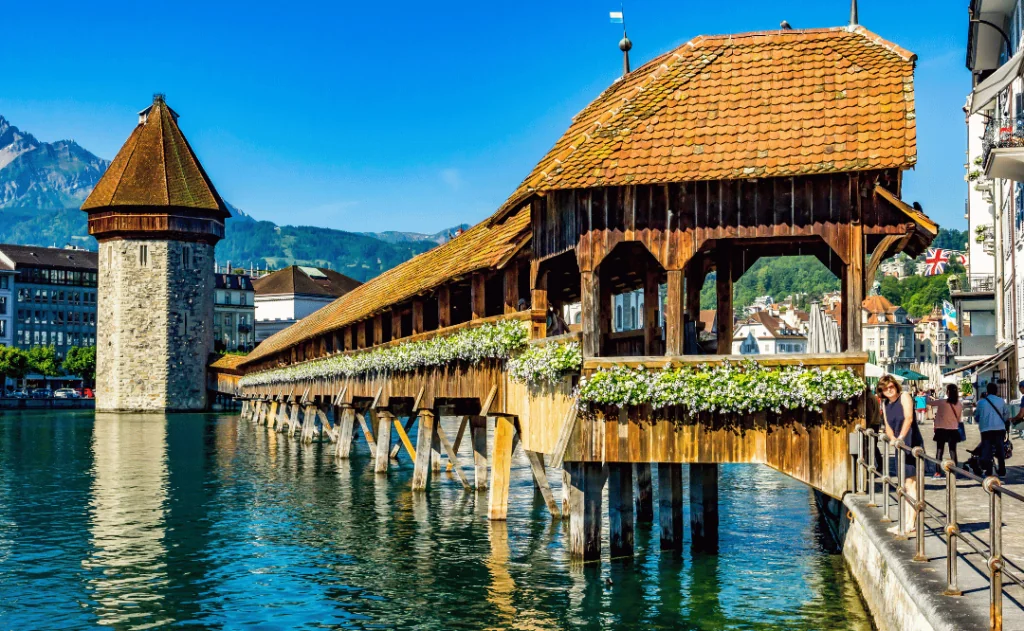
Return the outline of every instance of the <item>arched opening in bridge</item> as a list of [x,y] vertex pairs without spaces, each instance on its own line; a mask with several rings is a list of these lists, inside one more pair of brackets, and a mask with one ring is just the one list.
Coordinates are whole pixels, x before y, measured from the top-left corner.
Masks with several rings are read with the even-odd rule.
[[609,356],[648,356],[664,354],[663,301],[666,272],[644,244],[637,242],[624,242],[617,245],[598,265],[597,273],[600,290],[600,298],[598,316],[602,331],[601,354]]
[[536,263],[532,292],[532,309],[546,312],[546,330],[548,336],[563,334],[570,332],[579,332],[582,321],[582,311],[580,301],[580,271],[575,252],[571,250]]

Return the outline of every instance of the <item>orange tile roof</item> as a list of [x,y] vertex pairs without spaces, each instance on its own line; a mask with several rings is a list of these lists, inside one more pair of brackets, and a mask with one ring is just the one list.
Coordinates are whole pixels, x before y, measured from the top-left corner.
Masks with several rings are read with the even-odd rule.
[[267,338],[246,357],[245,363],[251,363],[326,333],[366,319],[395,305],[432,290],[446,282],[482,269],[500,267],[527,243],[531,234],[530,211],[528,205],[501,223],[482,222],[446,243],[391,269],[359,286],[330,304],[291,326]]
[[139,113],[139,123],[112,162],[82,206],[85,211],[116,207],[170,207],[206,210],[219,217],[229,217],[230,213],[177,124],[178,115],[157,94],[152,105]]
[[215,358],[217,359],[208,365],[209,368],[223,372],[236,372],[241,364],[245,362],[248,356],[231,354],[226,354]]
[[909,168],[916,163],[916,132],[913,75],[916,56],[859,26],[699,37],[651,61],[612,85],[574,119],[571,126],[501,209],[509,211],[537,191],[601,186],[784,176],[888,168]]

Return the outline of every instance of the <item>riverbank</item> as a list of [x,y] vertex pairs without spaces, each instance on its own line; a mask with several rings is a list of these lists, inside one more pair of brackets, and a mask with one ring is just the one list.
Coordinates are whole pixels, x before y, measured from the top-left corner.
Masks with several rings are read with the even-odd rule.
[[95,410],[95,399],[81,398],[77,399],[53,398],[22,398],[0,397],[0,410]]

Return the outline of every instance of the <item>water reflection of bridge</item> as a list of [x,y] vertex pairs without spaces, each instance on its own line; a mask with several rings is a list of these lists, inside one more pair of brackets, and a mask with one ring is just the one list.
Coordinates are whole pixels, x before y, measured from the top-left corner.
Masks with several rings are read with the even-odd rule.
[[[701,286],[713,271],[717,298],[717,355],[703,354],[696,361],[711,364],[727,359],[732,339],[732,284],[762,256],[814,255],[842,281],[842,353],[826,356],[779,356],[764,363],[772,367],[798,363],[862,371],[860,304],[881,260],[900,252],[919,254],[938,229],[924,214],[899,199],[903,171],[916,163],[913,55],[859,27],[702,37],[645,65],[617,82],[575,118],[570,128],[498,212],[463,235],[378,277],[263,343],[237,366],[215,368],[210,383],[223,390],[237,390],[237,376],[296,367],[279,378],[243,388],[248,418],[311,438],[319,431],[338,443],[337,456],[347,458],[353,438],[365,439],[376,454],[375,469],[382,474],[402,451],[415,461],[414,490],[422,490],[446,458],[464,487],[489,488],[489,517],[506,518],[511,453],[521,442],[552,514],[565,510],[571,519],[571,555],[588,560],[599,557],[602,491],[607,488],[613,554],[632,554],[634,522],[649,520],[655,496],[661,506],[662,546],[678,550],[682,536],[682,465],[690,464],[691,525],[697,545],[716,546],[718,463],[765,463],[837,498],[853,487],[848,434],[863,418],[862,402],[833,402],[823,413],[691,414],[682,409],[652,410],[647,406],[574,412],[574,376],[550,386],[526,386],[512,381],[499,359],[366,374],[302,374],[318,360],[445,336],[504,319],[529,322],[531,345],[579,340],[584,356],[582,374],[616,366],[690,364],[705,350],[690,342],[698,316]],[[628,334],[612,333],[612,297],[636,289],[645,293],[643,328]],[[568,337],[548,337],[549,314],[578,301],[582,306],[582,325]],[[545,467],[562,465],[569,490],[561,509],[549,489]],[[441,413],[462,418],[454,437],[437,428]],[[474,463],[460,462],[457,449],[464,439],[474,446]],[[487,419],[494,419],[493,442],[487,445]],[[657,494],[650,464],[658,463]]]

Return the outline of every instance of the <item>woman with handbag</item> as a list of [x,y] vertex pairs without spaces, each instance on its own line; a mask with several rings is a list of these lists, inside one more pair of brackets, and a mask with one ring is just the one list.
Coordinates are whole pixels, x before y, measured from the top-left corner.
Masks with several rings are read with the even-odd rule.
[[[882,406],[882,413],[884,421],[883,428],[890,441],[901,440],[907,448],[923,447],[923,439],[914,414],[914,399],[910,394],[902,391],[894,376],[888,374],[880,378],[878,386],[883,395]],[[917,491],[915,457],[905,453],[904,468],[905,487],[907,498],[904,504],[905,522],[908,526],[906,533],[909,537],[916,533],[915,511],[913,505],[916,501]],[[888,530],[894,533],[899,531],[897,525]],[[898,458],[894,458],[893,463],[898,462]],[[891,471],[887,474],[892,475]]]
[[[934,439],[936,443],[936,459],[942,461],[945,448],[948,444],[950,458],[958,466],[957,449],[957,444],[965,438],[962,418],[963,406],[959,399],[959,390],[957,385],[949,383],[946,387],[946,399],[936,399],[929,397],[927,405],[935,410],[934,429]],[[936,470],[933,477],[941,478],[945,476],[940,470]]]

